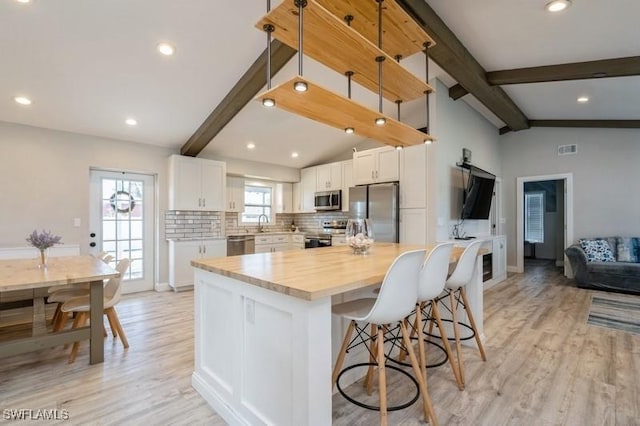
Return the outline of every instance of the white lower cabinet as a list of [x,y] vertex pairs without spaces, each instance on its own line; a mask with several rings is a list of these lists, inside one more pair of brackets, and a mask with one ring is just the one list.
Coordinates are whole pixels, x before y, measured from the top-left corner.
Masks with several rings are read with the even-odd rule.
[[506,255],[506,235],[498,235],[493,238],[492,253],[493,251],[492,262],[492,272],[493,278],[496,282],[500,282],[507,278]]
[[304,235],[278,234],[273,235],[255,235],[255,253],[266,253],[300,249],[304,249]]
[[217,239],[215,240],[203,240],[169,241],[169,285],[176,291],[185,288],[192,287],[194,283],[193,279],[194,275],[190,262],[195,259],[222,257],[226,256],[226,239]]
[[426,244],[427,240],[426,209],[400,209],[400,236],[399,241],[403,244]]

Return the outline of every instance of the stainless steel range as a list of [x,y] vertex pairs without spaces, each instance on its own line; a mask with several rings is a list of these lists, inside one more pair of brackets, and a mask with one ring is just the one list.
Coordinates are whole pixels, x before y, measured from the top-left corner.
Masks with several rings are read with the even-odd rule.
[[331,246],[331,239],[332,235],[344,235],[346,228],[347,220],[335,220],[331,221],[322,221],[322,231],[315,233],[306,233],[305,238],[305,248],[314,248]]

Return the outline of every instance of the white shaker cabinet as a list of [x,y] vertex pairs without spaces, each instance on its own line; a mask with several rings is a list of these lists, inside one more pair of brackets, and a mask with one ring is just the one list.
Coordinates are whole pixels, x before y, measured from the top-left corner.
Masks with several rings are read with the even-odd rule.
[[492,250],[493,254],[492,259],[492,270],[493,280],[496,282],[500,282],[507,278],[506,251],[506,235],[498,235],[493,237],[493,241]]
[[343,180],[342,171],[342,162],[336,162],[333,163],[316,166],[316,191],[323,191],[338,190],[342,189],[342,178]]
[[397,150],[392,147],[384,147],[353,153],[353,177],[355,185],[359,185],[375,183],[390,182],[399,180],[399,155]]
[[277,183],[275,186],[276,213],[294,213],[294,185],[290,183],[282,182],[284,183]]
[[226,202],[226,163],[218,161],[174,155],[169,157],[169,210],[217,211],[224,211]]
[[294,208],[297,207],[296,213],[302,213],[315,212],[314,201],[314,197],[316,190],[317,177],[316,172],[316,167],[311,167],[309,168],[301,169],[301,180],[298,186],[298,193],[296,198],[294,193],[294,197],[298,204],[294,204]]
[[342,175],[343,179],[342,184],[342,200],[341,198],[342,206],[342,212],[349,212],[349,188],[354,186],[353,179],[353,160],[347,160],[342,162]]
[[244,183],[245,185],[244,178],[238,177],[227,177],[227,195],[226,212],[244,212]]
[[219,239],[215,240],[201,240],[169,241],[169,285],[176,291],[193,286],[193,281],[194,273],[192,268],[190,262],[195,259],[222,257],[226,256],[226,239]]
[[400,209],[400,221],[399,225],[400,231],[400,235],[399,242],[402,244],[418,244],[423,245],[427,243],[427,224],[426,209]]
[[400,176],[399,180],[400,200],[400,208],[426,208],[427,192],[427,145],[422,144],[404,148],[400,153]]

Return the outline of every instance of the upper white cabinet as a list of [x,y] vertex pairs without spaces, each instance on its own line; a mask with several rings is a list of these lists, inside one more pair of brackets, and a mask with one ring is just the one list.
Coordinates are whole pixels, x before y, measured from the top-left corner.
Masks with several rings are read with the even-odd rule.
[[400,176],[399,180],[400,198],[400,208],[426,208],[427,200],[427,145],[422,144],[404,148],[400,153]]
[[[297,203],[294,203],[294,209],[296,213],[315,212],[314,201],[314,197],[316,190],[317,178],[316,167],[311,167],[309,168],[301,169],[301,179],[300,183],[294,186],[294,198]],[[295,193],[296,186],[298,193]]]
[[275,186],[276,213],[294,213],[293,196],[293,184],[289,183],[277,183]]
[[225,210],[228,212],[244,212],[244,178],[238,177],[227,177],[227,201]]
[[398,151],[392,147],[383,147],[354,153],[353,158],[353,174],[354,184],[358,185],[383,182],[399,181],[399,158]]
[[349,212],[349,188],[354,186],[353,179],[353,160],[342,161],[342,175],[343,179],[342,184],[342,212]]
[[321,191],[338,190],[342,189],[343,171],[343,167],[341,162],[329,163],[331,164],[320,165],[316,167],[316,190]]
[[223,211],[225,210],[226,200],[226,163],[217,161],[174,155],[169,157],[169,210]]

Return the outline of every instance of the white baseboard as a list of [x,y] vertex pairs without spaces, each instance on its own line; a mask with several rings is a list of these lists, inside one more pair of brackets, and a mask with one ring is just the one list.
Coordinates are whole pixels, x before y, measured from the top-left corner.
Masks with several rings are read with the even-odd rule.
[[172,291],[172,289],[169,285],[168,283],[155,283],[154,288],[155,291],[158,292]]
[[507,266],[507,271],[510,272],[518,273],[519,272],[517,266]]
[[564,267],[564,261],[562,260],[557,260],[555,265],[557,266],[555,267]]
[[214,410],[218,414],[228,423],[231,425],[235,425],[250,426],[250,423],[228,405],[215,391],[211,386],[207,385],[205,381],[200,378],[198,374],[195,371],[192,375],[192,386],[209,404]]

